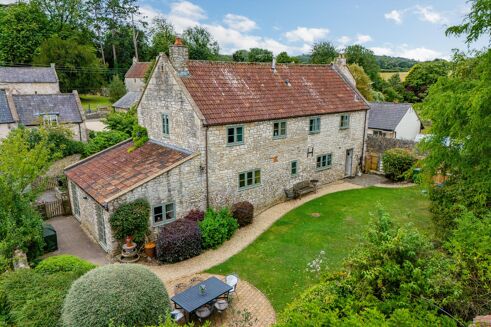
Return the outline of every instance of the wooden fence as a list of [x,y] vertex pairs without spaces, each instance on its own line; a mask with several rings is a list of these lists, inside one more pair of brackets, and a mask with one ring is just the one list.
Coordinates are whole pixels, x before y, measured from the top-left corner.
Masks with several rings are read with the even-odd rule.
[[32,188],[37,189],[48,190],[55,189],[58,185],[58,178],[56,177],[38,177],[32,184]]
[[48,202],[44,202],[37,205],[37,210],[40,212],[44,219],[47,219],[59,216],[70,215],[72,214],[71,210],[71,206],[69,198],[67,195],[63,195],[61,199],[56,200]]
[[382,169],[381,159],[381,155],[377,153],[367,153],[365,158],[365,162],[364,173],[368,173],[372,171],[381,171]]

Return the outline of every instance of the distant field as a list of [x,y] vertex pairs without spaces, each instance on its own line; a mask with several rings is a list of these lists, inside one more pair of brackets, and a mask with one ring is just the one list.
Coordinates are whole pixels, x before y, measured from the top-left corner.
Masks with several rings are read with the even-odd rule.
[[388,80],[391,76],[395,74],[399,74],[401,81],[405,81],[404,80],[408,74],[408,72],[380,72],[381,77],[385,80]]
[[80,99],[83,107],[85,110],[92,109],[90,110],[95,111],[100,107],[109,107],[111,106],[111,102],[108,97],[103,96],[86,94],[87,95],[80,95]]

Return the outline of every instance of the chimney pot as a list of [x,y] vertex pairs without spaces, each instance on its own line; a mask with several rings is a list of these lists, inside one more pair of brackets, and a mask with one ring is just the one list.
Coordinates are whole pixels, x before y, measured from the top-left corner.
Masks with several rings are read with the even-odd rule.
[[179,46],[183,46],[183,42],[181,37],[180,36],[176,36],[174,45]]

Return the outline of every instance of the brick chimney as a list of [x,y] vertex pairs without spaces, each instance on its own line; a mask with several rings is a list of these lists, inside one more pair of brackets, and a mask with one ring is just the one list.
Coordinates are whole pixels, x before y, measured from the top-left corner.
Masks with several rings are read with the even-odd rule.
[[343,75],[343,76],[349,83],[355,87],[356,87],[356,82],[353,76],[349,70],[347,64],[346,59],[342,53],[338,58],[336,58],[333,65],[338,72]]
[[178,74],[182,77],[189,76],[189,72],[187,64],[189,59],[188,49],[183,43],[181,37],[177,36],[174,44],[170,47],[169,52],[170,61],[176,70]]

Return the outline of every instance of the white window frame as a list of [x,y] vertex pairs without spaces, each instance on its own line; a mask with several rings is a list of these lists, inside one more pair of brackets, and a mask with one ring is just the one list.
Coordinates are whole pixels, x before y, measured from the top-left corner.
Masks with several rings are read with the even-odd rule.
[[43,125],[45,126],[49,126],[58,125],[59,121],[58,119],[58,115],[56,114],[44,114],[43,117]]

